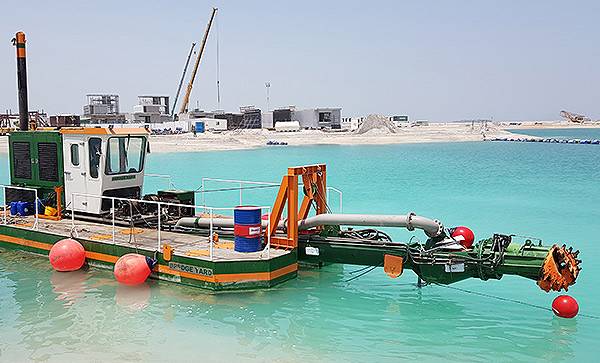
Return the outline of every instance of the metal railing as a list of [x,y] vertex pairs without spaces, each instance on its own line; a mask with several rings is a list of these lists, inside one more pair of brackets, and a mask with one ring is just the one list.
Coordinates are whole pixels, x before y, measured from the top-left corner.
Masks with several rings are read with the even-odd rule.
[[171,175],[163,174],[145,173],[144,176],[147,177],[163,179],[166,179],[168,184],[168,188],[171,189],[176,189],[176,188],[172,180],[172,176]]
[[[271,187],[276,187],[281,185],[279,183],[254,181],[231,179],[227,179],[213,178],[203,177],[201,183],[201,187],[194,192],[201,194],[202,198],[202,204],[206,206],[206,198],[205,193],[211,192],[206,190],[206,182],[237,184],[240,188],[230,189],[235,190],[239,189],[239,205],[243,205],[244,198],[243,193],[245,189],[244,186],[249,185]],[[327,196],[327,200],[329,203],[331,191],[338,195],[339,203],[338,202],[339,213],[343,213],[343,192],[336,188],[328,186],[326,189]],[[300,182],[299,185],[303,185]]]
[[0,188],[2,188],[2,205],[4,205],[4,208],[2,222],[3,225],[8,225],[8,221],[7,216],[10,210],[10,208],[7,202],[6,195],[6,190],[7,188],[11,189],[15,189],[29,191],[34,192],[34,208],[35,212],[34,217],[34,222],[31,228],[33,230],[39,230],[39,222],[38,224],[39,218],[38,216],[39,212],[39,206],[38,201],[39,203],[38,193],[37,189],[31,188],[8,185],[0,185]]
[[[93,195],[82,193],[71,193],[71,206],[75,206],[75,196],[88,198],[107,199],[111,201],[111,209],[110,211],[112,219],[111,223],[112,233],[112,244],[116,245],[116,216],[115,201],[142,203],[156,205],[157,209],[157,251],[161,251],[162,243],[162,220],[163,214],[162,207],[170,206],[189,209],[194,208],[194,215],[197,215],[196,211],[200,210],[209,215],[210,221],[208,241],[209,243],[209,255],[210,261],[214,261],[214,234],[213,220],[215,212],[224,211],[234,211],[235,207],[214,207],[186,204],[173,203],[156,201],[150,201],[126,198]],[[78,235],[75,223],[75,216],[76,212],[73,207],[71,211],[71,233]],[[266,259],[270,259],[271,236],[267,233],[266,247],[261,251],[265,251],[267,255]],[[271,206],[257,206],[262,210],[266,210],[270,216],[271,211]],[[270,219],[268,222],[268,230],[270,230]],[[262,255],[258,257],[262,260]],[[133,229],[130,233],[134,233]]]

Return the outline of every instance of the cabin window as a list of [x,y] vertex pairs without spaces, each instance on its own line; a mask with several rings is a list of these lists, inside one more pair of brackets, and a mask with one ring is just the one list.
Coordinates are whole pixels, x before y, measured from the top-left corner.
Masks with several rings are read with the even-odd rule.
[[79,158],[79,145],[77,144],[73,144],[70,146],[70,150],[71,162],[73,166],[79,166],[80,163]]
[[108,141],[106,169],[105,171],[107,175],[130,173],[136,173],[141,171],[143,167],[143,163],[145,147],[145,137],[129,137],[111,137]]
[[101,153],[101,144],[102,142],[100,138],[90,138],[88,142],[89,152],[89,164],[90,169],[89,171],[90,177],[94,178],[98,178],[99,174],[99,169]]

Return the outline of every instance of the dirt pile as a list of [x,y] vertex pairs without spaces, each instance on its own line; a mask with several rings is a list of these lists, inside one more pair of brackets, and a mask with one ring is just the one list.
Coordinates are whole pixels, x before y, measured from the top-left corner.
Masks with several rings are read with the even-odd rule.
[[364,134],[368,132],[370,134],[376,133],[377,134],[390,134],[398,132],[398,128],[387,117],[380,115],[368,115],[365,119],[360,127],[357,129],[356,134]]

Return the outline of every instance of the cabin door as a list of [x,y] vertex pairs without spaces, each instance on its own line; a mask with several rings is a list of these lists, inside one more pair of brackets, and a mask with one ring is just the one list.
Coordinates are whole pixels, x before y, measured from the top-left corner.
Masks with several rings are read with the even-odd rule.
[[65,160],[64,164],[65,182],[65,199],[66,209],[71,210],[85,212],[88,204],[87,197],[82,195],[87,193],[86,177],[87,173],[85,151],[85,143],[77,141],[69,141],[64,143],[64,150]]

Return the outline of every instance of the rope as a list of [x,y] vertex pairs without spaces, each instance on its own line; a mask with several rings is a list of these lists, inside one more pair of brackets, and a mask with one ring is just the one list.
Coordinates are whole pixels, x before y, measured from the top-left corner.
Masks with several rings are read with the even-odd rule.
[[[547,307],[542,306],[526,302],[514,299],[488,294],[465,289],[452,286],[444,285],[437,283],[432,283],[438,286],[470,294],[479,296],[498,300],[506,302],[510,302],[527,306],[539,309],[548,311],[552,311],[552,309]],[[597,316],[589,314],[583,314],[579,313],[578,316],[594,319],[600,319],[600,316]]]
[[359,278],[376,269],[376,268],[381,266],[382,265],[380,262],[380,264],[370,267],[371,268],[351,278],[344,281],[346,283],[350,282]]

